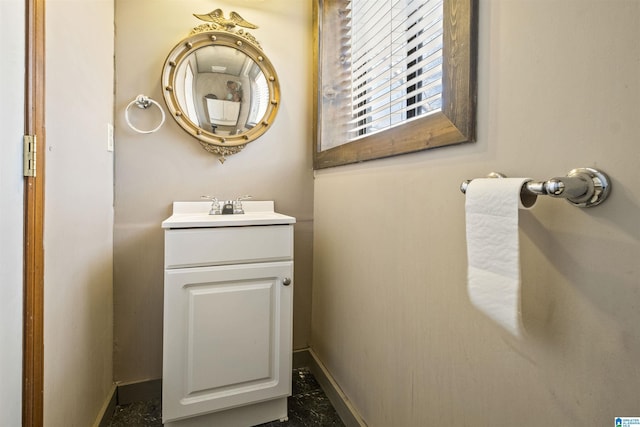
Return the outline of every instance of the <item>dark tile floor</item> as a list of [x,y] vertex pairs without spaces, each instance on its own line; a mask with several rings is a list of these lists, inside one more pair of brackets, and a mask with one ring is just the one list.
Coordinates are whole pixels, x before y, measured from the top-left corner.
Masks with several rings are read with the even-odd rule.
[[[316,380],[307,368],[293,369],[292,395],[288,399],[288,421],[284,422],[276,421],[260,425],[259,427],[345,427]],[[126,405],[118,405],[115,410],[109,427],[157,427],[162,426],[161,415],[161,399],[154,399],[149,401],[137,402]]]

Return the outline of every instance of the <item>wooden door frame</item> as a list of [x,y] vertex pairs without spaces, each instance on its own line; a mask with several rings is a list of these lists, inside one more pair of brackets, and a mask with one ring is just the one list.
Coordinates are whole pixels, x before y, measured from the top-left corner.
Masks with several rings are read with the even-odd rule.
[[45,45],[44,0],[25,0],[25,115],[25,135],[36,135],[36,177],[25,177],[24,198],[24,255],[23,360],[22,427],[41,427],[43,422],[44,350],[44,251],[43,242],[44,220],[44,186],[45,134],[44,113],[45,91]]

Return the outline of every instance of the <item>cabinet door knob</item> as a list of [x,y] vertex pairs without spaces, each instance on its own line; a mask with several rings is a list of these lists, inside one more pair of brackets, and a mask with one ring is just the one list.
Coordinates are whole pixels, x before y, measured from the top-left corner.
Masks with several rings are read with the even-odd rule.
[[283,285],[288,286],[291,284],[291,278],[287,278],[289,277],[283,279]]

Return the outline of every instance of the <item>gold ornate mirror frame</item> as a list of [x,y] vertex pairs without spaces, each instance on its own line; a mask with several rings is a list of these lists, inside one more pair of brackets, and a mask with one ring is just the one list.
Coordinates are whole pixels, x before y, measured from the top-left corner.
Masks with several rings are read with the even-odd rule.
[[[236,12],[231,12],[230,19],[223,18],[222,10],[218,9],[206,15],[193,15],[208,22],[195,27],[187,37],[179,42],[170,52],[164,64],[161,79],[163,94],[169,113],[184,130],[197,139],[204,149],[219,156],[221,162],[225,162],[225,157],[239,152],[250,142],[264,134],[274,121],[280,102],[280,91],[279,82],[274,67],[262,50],[255,37],[243,29],[235,29],[236,25],[248,28],[258,27],[245,21]],[[180,69],[199,50],[210,46],[223,47],[234,49],[250,58],[264,75],[268,89],[268,98],[264,114],[250,124],[246,123],[235,131],[218,134],[214,125],[212,130],[206,129],[192,119],[183,106],[184,102],[180,93],[180,88],[185,86],[185,82],[180,80]],[[240,102],[258,102],[249,94],[249,100]],[[197,94],[196,99],[201,98],[201,94]]]

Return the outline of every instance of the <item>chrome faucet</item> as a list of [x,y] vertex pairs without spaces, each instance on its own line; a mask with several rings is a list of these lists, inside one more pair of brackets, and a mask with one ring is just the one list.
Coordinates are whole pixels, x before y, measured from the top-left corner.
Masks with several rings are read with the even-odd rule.
[[209,213],[209,215],[235,214],[244,214],[244,210],[242,204],[243,200],[251,199],[253,197],[249,195],[245,195],[243,196],[239,196],[235,201],[228,200],[221,203],[217,197],[209,196],[201,196],[202,199],[210,200],[212,203]]

